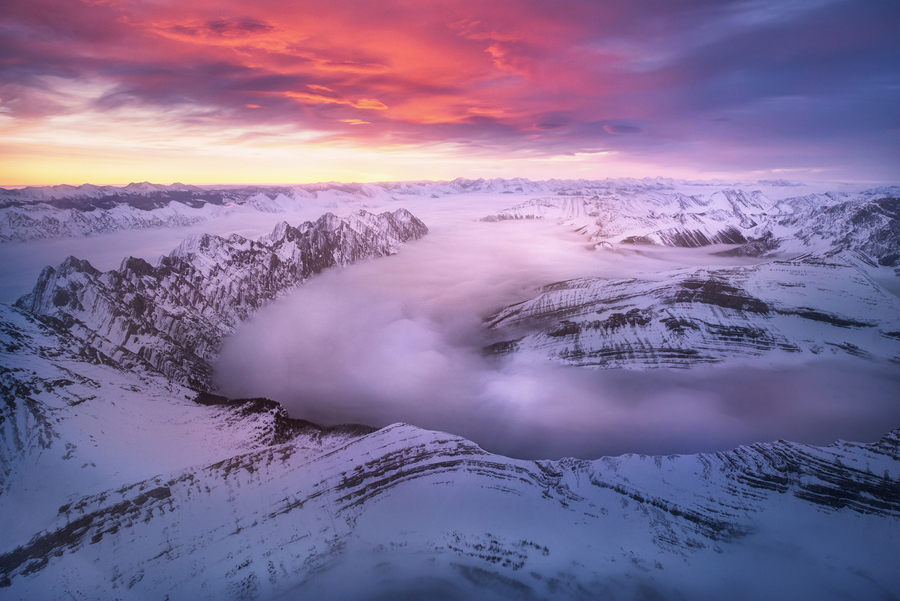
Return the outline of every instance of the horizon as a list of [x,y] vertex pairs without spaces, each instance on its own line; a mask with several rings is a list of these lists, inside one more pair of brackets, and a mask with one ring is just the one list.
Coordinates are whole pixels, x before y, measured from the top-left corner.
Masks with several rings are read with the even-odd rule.
[[887,186],[900,185],[900,177],[894,180],[868,180],[790,179],[781,177],[749,179],[744,180],[719,178],[686,178],[647,175],[643,176],[609,176],[600,178],[584,177],[553,177],[534,179],[522,176],[502,177],[468,177],[462,176],[446,179],[365,180],[356,180],[350,181],[330,180],[270,182],[255,182],[251,181],[230,183],[214,182],[195,182],[175,181],[164,183],[145,180],[140,181],[101,183],[87,181],[76,184],[67,182],[44,184],[0,184],[0,189],[9,191],[31,188],[49,188],[68,187],[76,189],[87,187],[106,188],[106,187],[123,188],[144,184],[163,187],[171,187],[176,185],[213,188],[266,187],[292,187],[338,185],[376,185],[406,183],[429,184],[450,184],[459,180],[472,182],[485,181],[509,181],[522,180],[534,183],[540,183],[556,181],[617,182],[623,180],[643,181],[648,180],[669,180],[678,185],[706,185],[715,186],[767,184],[776,183],[789,187],[794,186],[799,187],[813,185],[856,186],[860,185]]

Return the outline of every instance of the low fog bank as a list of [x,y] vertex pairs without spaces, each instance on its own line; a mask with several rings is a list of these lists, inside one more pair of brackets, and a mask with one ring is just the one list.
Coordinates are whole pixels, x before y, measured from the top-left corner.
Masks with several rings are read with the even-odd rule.
[[490,451],[521,458],[597,457],[631,452],[661,454],[724,450],[743,444],[780,439],[824,445],[838,439],[875,440],[900,423],[900,373],[894,368],[850,359],[779,367],[711,367],[688,370],[587,370],[511,358],[484,357],[481,350],[488,341],[482,320],[503,306],[532,297],[537,286],[573,277],[643,275],[710,260],[707,250],[663,249],[623,253],[591,249],[584,238],[546,221],[482,223],[464,219],[443,219],[433,213],[428,236],[405,247],[399,255],[326,272],[256,314],[226,342],[217,367],[216,383],[221,393],[231,397],[267,396],[283,403],[292,416],[328,425],[351,422],[380,426],[400,421],[465,436]]

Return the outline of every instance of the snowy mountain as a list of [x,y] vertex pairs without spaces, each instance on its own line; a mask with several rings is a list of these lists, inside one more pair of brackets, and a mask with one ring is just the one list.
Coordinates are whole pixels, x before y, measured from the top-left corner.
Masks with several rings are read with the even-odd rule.
[[733,255],[762,256],[773,252],[804,253],[815,251],[851,250],[864,252],[883,265],[897,265],[900,259],[900,190],[896,186],[867,190],[859,194],[831,193],[772,199],[757,190],[725,189],[706,194],[654,191],[636,193],[614,189],[601,195],[534,198],[486,217],[485,222],[515,219],[552,219],[577,229],[587,235],[593,243],[608,247],[618,244],[645,244],[681,247],[698,247],[716,244],[739,244],[743,246],[725,252]]
[[900,300],[869,278],[856,257],[842,252],[828,256],[808,255],[796,259],[734,268],[687,268],[640,279],[583,278],[543,286],[536,297],[501,310],[487,321],[502,339],[489,347],[491,353],[530,353],[567,364],[611,368],[686,367],[707,363],[718,363],[735,358],[762,357],[782,362],[790,356],[823,356],[847,354],[874,360],[900,362]]
[[900,302],[869,277],[885,265],[900,273],[900,201],[895,186],[855,193],[827,193],[773,200],[759,191],[723,190],[693,195],[660,191],[633,194],[616,191],[604,195],[536,198],[482,218],[489,222],[519,219],[550,219],[583,233],[603,252],[643,245],[696,248],[716,244],[739,245],[715,254],[727,257],[788,257],[760,265],[718,269],[702,267],[659,273],[647,279],[581,279],[545,285],[533,299],[505,308],[487,320],[500,339],[487,348],[489,352],[526,354],[574,365],[615,368],[685,367],[737,358],[766,357],[771,361],[793,356],[847,354],[882,361],[900,361]]
[[2,510],[5,542],[0,553],[0,598],[224,599],[302,597],[328,599],[444,598],[457,599],[722,598],[749,599],[806,595],[824,599],[888,597],[898,586],[896,542],[900,529],[900,430],[871,445],[841,442],[824,448],[786,443],[758,444],[723,453],[661,457],[631,455],[596,460],[524,461],[493,455],[462,438],[398,423],[374,432],[361,426],[325,430],[287,417],[276,403],[259,400],[233,402],[194,392],[153,373],[137,373],[97,354],[64,328],[16,309],[0,308],[4,396]]
[[[814,446],[777,441],[709,454],[525,461],[491,454],[464,438],[400,423],[377,430],[359,424],[326,428],[290,417],[278,403],[264,399],[230,400],[208,392],[211,367],[225,335],[263,305],[326,268],[392,254],[429,231],[410,211],[400,209],[377,216],[361,210],[342,220],[330,214],[295,227],[282,223],[262,239],[195,235],[154,266],[133,257],[106,274],[73,257],[42,273],[33,291],[11,307],[0,305],[0,599],[64,598],[117,599],[628,599],[891,598],[900,587],[900,430],[889,431],[879,442]],[[835,194],[825,207],[816,199],[770,202],[760,194],[714,190],[699,200],[667,193],[672,181],[560,182],[457,180],[372,187],[324,183],[315,194],[456,194],[471,191],[556,194],[559,199],[527,205],[580,227],[606,227],[582,192],[634,190],[633,213],[623,211],[612,244],[674,228],[681,234],[654,238],[655,243],[711,241],[730,227],[752,244],[775,211],[781,221],[766,232],[781,245],[833,250],[741,267],[694,267],[638,278],[580,278],[543,287],[536,298],[502,309],[488,321],[499,341],[490,348],[497,353],[516,352],[576,365],[640,368],[714,363],[728,358],[848,355],[900,362],[900,302],[870,278],[874,256],[886,264],[895,231],[889,193],[873,192],[869,200]],[[136,185],[134,196],[175,193],[152,185]],[[73,190],[45,191],[40,203],[73,197]],[[101,199],[110,191],[83,187],[83,199]],[[207,191],[184,186],[197,199]]]
[[255,242],[234,234],[227,238],[205,235],[189,238],[154,267],[142,259],[126,258],[118,270],[101,273],[85,261],[70,257],[56,268],[48,267],[43,271],[33,291],[16,302],[17,307],[60,324],[98,352],[108,356],[127,369],[153,369],[178,382],[205,389],[209,386],[211,362],[216,356],[223,338],[251,313],[286,290],[328,267],[348,265],[359,260],[396,253],[402,243],[419,238],[428,231],[424,224],[405,209],[375,215],[361,210],[344,221],[328,213],[315,222],[293,227],[282,221],[271,234]]

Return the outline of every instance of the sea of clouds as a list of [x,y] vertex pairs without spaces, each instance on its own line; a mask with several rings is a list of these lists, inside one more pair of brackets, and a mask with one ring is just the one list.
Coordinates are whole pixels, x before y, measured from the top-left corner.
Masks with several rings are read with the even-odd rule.
[[216,381],[222,393],[233,398],[263,396],[281,401],[292,415],[327,425],[352,422],[381,426],[400,421],[465,436],[491,451],[524,458],[595,457],[629,452],[661,454],[724,450],[738,445],[781,438],[824,445],[838,438],[875,440],[886,432],[886,424],[900,425],[900,374],[893,368],[850,359],[786,365],[739,364],[680,370],[589,370],[518,358],[486,356],[481,349],[493,339],[483,320],[506,305],[532,297],[540,285],[580,276],[644,276],[697,264],[733,265],[736,260],[712,257],[709,249],[618,252],[594,249],[584,237],[552,222],[526,220],[491,223],[477,221],[499,200],[485,195],[482,204],[472,199],[408,204],[430,226],[430,233],[395,255],[319,275],[255,315],[227,340],[218,363]]
[[[737,445],[780,438],[822,445],[837,439],[872,441],[900,423],[900,375],[896,368],[852,359],[781,365],[738,364],[681,370],[588,370],[511,357],[486,357],[482,347],[494,341],[483,320],[507,305],[533,297],[537,286],[581,276],[644,277],[697,264],[733,265],[737,260],[710,256],[710,249],[662,249],[621,252],[594,249],[583,236],[553,222],[528,220],[486,223],[479,218],[523,200],[517,196],[485,194],[374,203],[366,209],[377,212],[405,206],[426,222],[431,233],[391,256],[324,272],[255,314],[226,340],[216,369],[218,392],[233,398],[265,396],[282,402],[292,416],[328,425],[353,422],[380,426],[401,421],[464,436],[492,451],[523,458],[595,457],[632,452],[662,454],[725,450]],[[71,238],[0,244],[0,302],[11,303],[31,289],[44,265],[57,265],[69,254],[91,261],[100,270],[116,269],[125,255],[139,256],[153,263],[191,233],[240,234],[252,238],[269,232],[280,219],[296,224],[330,210],[342,216],[361,207],[358,202],[331,208],[310,205],[295,214],[239,213],[190,227],[120,232],[87,238]]]

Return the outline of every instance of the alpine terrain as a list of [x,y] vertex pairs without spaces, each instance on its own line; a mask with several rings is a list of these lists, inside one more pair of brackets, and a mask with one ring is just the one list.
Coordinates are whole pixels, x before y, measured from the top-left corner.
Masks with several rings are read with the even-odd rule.
[[330,213],[296,226],[283,222],[261,238],[192,236],[156,264],[128,256],[116,270],[102,272],[75,256],[43,271],[31,292],[0,312],[0,599],[897,599],[900,585],[900,424],[887,424],[880,440],[819,445],[767,441],[713,453],[526,461],[492,454],[460,436],[397,423],[379,429],[357,424],[324,427],[303,420],[266,398],[230,399],[218,395],[211,378],[224,338],[253,313],[326,269],[411,251],[430,229],[406,207],[446,205],[477,193],[510,206],[483,216],[488,222],[542,218],[582,233],[594,252],[625,256],[648,249],[711,246],[718,262],[630,277],[587,277],[547,284],[486,318],[485,329],[495,342],[485,350],[501,361],[517,356],[592,369],[697,369],[737,361],[778,363],[789,358],[850,357],[894,368],[900,363],[900,299],[882,285],[900,266],[897,188],[796,196],[782,182],[747,188],[656,180],[576,181],[460,180],[314,189],[231,191],[189,187],[61,188],[6,192],[2,236],[9,241],[183,223],[191,212],[226,208],[231,198],[286,213],[284,203],[365,196],[379,215],[354,207],[343,219]]

